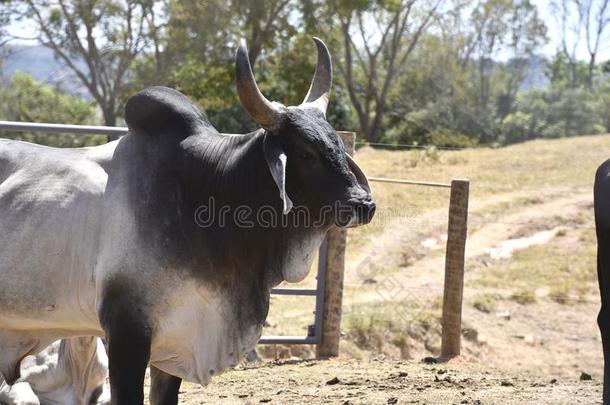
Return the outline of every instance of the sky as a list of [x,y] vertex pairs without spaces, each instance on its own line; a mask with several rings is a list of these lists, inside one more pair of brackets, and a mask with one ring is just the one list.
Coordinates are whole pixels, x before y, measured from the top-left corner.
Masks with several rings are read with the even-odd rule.
[[[557,50],[561,43],[561,29],[552,13],[551,0],[532,0],[533,4],[537,5],[539,10],[541,19],[546,23],[548,31],[547,35],[549,42],[542,49],[542,53],[546,56],[552,56]],[[610,26],[608,26],[605,35],[605,40],[600,43],[599,55],[597,59],[599,61],[605,61],[610,59]],[[577,57],[582,60],[588,60],[589,56],[587,49],[586,44],[583,40],[577,49]]]
[[[547,31],[548,43],[541,48],[539,52],[545,56],[549,57],[555,54],[561,43],[561,30],[551,10],[551,0],[531,0],[532,3],[538,7],[540,16],[547,26],[548,32]],[[610,25],[606,30],[604,41],[601,42],[599,53],[597,60],[602,61],[610,60]],[[34,34],[30,25],[22,23],[18,24],[16,23],[9,26],[9,31],[12,33],[22,37],[32,37]],[[577,57],[582,60],[588,60],[589,56],[585,42],[582,40],[577,49]],[[568,39],[572,40],[573,36]]]

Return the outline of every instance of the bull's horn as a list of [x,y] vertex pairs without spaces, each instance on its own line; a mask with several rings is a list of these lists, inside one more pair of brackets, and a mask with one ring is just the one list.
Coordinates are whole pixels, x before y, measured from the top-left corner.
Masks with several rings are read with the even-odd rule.
[[260,125],[266,129],[271,129],[278,125],[280,121],[280,109],[278,106],[266,99],[259,89],[255,80],[248,57],[246,42],[242,39],[236,55],[236,83],[238,93],[241,103],[251,117]]
[[324,115],[329,103],[330,95],[330,91],[332,83],[332,65],[330,53],[323,41],[316,37],[312,37],[317,47],[318,58],[315,73],[309,90],[304,100],[302,106],[307,104],[318,108]]

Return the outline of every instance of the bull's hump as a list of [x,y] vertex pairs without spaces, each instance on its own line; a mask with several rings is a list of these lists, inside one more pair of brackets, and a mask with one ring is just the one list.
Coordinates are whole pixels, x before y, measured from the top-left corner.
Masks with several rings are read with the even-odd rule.
[[146,89],[130,97],[125,108],[125,120],[131,132],[154,135],[167,136],[182,138],[199,133],[208,133],[212,131],[216,132],[209,122],[205,114],[188,98],[178,91],[167,87],[155,86]]

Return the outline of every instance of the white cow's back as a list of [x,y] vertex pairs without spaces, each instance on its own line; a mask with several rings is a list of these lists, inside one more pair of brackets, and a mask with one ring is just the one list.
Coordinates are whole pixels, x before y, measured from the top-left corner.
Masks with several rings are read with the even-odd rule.
[[72,149],[62,150],[24,143],[0,141],[0,282],[3,286],[3,293],[0,297],[0,329],[40,329],[49,328],[70,330],[76,327],[84,332],[100,332],[96,311],[94,270],[96,265],[101,222],[101,206],[108,176],[103,164],[111,154],[113,145],[92,149]]
[[93,148],[73,149],[57,149],[21,142],[0,140],[0,285],[4,286],[0,300],[0,373],[8,382],[16,380],[19,361],[26,355],[38,353],[57,339],[73,336],[103,335],[98,318],[97,298],[98,290],[96,273],[100,240],[100,228],[103,224],[102,205],[112,156],[116,143]]

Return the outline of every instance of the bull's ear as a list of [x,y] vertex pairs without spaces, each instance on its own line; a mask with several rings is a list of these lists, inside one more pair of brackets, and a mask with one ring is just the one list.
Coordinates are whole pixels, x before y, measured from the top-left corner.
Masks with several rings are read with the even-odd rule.
[[266,134],[263,142],[264,156],[271,174],[279,190],[280,196],[283,202],[283,213],[287,215],[293,206],[293,204],[286,191],[286,172],[287,158],[283,149],[276,139],[272,135]]
[[349,154],[345,154],[350,168],[360,186],[371,195],[371,189],[365,174],[364,173]]

